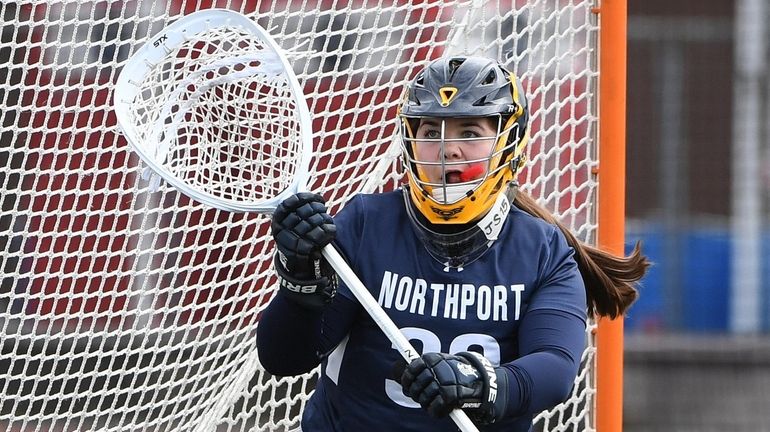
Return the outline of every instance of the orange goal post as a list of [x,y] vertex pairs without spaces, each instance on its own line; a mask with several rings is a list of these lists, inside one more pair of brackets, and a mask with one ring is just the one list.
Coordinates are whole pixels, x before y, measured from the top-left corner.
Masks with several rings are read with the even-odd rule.
[[[624,254],[625,206],[626,87],[627,43],[627,0],[602,0],[597,11],[600,17],[600,49],[599,112],[600,117],[599,136],[600,184],[598,196],[598,245],[603,249],[619,255]],[[623,319],[603,319],[599,321],[596,341],[597,347],[597,406],[596,425],[599,432],[622,432],[623,419]]]

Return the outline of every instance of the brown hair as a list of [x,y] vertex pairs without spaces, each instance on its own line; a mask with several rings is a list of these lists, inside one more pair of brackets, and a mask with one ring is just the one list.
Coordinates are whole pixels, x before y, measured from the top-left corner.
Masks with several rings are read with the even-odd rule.
[[613,318],[623,315],[638,296],[636,284],[645,274],[650,265],[649,261],[641,252],[641,245],[637,242],[632,253],[625,257],[619,257],[579,241],[566,226],[561,223],[547,210],[538,204],[534,198],[520,190],[516,190],[514,205],[529,214],[556,225],[564,234],[568,243],[575,249],[575,258],[584,281],[588,302],[588,312],[590,316],[607,316]]

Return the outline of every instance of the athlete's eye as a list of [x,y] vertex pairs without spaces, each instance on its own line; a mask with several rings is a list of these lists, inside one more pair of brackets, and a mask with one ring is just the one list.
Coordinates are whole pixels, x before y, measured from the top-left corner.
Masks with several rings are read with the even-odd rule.
[[428,129],[423,131],[423,137],[429,139],[439,139],[441,135],[439,130],[435,129]]
[[481,138],[480,137],[482,136],[480,134],[472,130],[466,130],[462,132],[461,137],[465,139]]

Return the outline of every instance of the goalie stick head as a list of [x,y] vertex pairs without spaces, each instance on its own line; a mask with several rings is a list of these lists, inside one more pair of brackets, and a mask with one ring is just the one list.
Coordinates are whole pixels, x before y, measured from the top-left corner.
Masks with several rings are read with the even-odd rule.
[[[517,77],[496,61],[480,57],[451,56],[435,60],[416,76],[408,86],[400,109],[403,165],[406,169],[412,203],[431,224],[464,224],[478,220],[491,210],[498,196],[515,177],[525,163],[524,150],[528,142],[529,110],[522,86]],[[480,127],[472,130],[456,129],[458,124],[474,124]],[[477,151],[480,145],[484,146],[484,152]],[[426,150],[430,145],[439,150]]]
[[312,147],[312,124],[303,91],[281,49],[267,32],[245,16],[228,10],[208,9],[185,16],[159,32],[135,53],[123,68],[116,84],[114,101],[117,121],[128,142],[146,165],[172,186],[187,196],[216,208],[228,211],[269,213],[286,197],[306,187]]

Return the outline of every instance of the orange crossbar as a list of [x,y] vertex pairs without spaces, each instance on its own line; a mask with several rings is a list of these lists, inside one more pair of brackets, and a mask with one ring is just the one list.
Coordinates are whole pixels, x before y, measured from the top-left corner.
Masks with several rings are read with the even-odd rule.
[[[598,209],[598,246],[604,250],[617,254],[624,254],[625,204],[625,155],[626,109],[627,0],[601,0],[599,11],[600,36],[599,59],[599,163]],[[622,432],[623,412],[623,318],[613,320],[601,319],[598,324],[597,343],[597,377],[596,424],[598,432]]]

